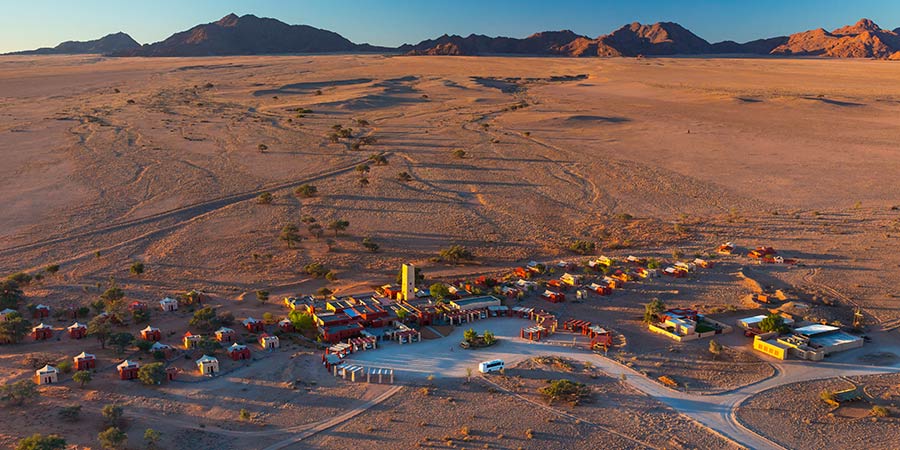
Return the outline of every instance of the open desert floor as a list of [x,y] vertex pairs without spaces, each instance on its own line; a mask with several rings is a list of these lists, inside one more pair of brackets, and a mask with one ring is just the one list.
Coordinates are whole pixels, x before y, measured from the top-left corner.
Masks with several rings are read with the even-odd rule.
[[[420,395],[421,379],[409,377],[400,388],[349,383],[330,376],[319,364],[320,354],[301,338],[268,355],[255,347],[253,361],[225,366],[228,374],[210,381],[191,375],[154,389],[115,380],[111,367],[125,356],[87,339],[0,345],[0,382],[28,379],[35,367],[86,351],[97,354],[103,368],[83,390],[70,382],[40,389],[40,398],[12,407],[0,425],[0,446],[59,424],[55,408],[84,402],[81,422],[57,425],[72,444],[96,448],[100,406],[116,402],[125,406],[131,443],[138,443],[145,428],[162,429],[165,448],[364,447],[370,432],[387,445],[466,445],[459,427],[468,426],[477,445],[532,448],[629,447],[637,441],[649,448],[729,448],[729,429],[716,427],[731,410],[705,414],[681,392],[659,401],[618,387],[619,365],[634,389],[637,377],[672,376],[684,388],[737,408],[741,395],[817,377],[810,371],[756,356],[739,332],[722,339],[729,349],[715,360],[705,352],[706,341],[678,343],[648,332],[640,322],[645,303],[655,296],[670,306],[699,308],[726,322],[762,312],[744,299],[758,285],[783,289],[808,306],[807,319],[849,324],[859,307],[875,344],[843,355],[818,377],[842,375],[844,368],[879,367],[894,371],[900,350],[900,147],[900,64],[884,61],[799,59],[406,57],[336,55],[204,58],[4,57],[0,59],[0,201],[0,274],[42,273],[43,278],[24,287],[25,302],[62,309],[89,305],[114,281],[130,300],[153,302],[194,289],[210,293],[212,305],[239,318],[286,315],[278,301],[286,295],[310,294],[325,285],[339,294],[364,292],[393,281],[400,263],[413,262],[433,281],[507,272],[528,261],[586,260],[567,249],[574,239],[598,242],[597,254],[655,256],[706,254],[726,240],[747,248],[765,244],[801,261],[797,266],[757,266],[740,256],[718,258],[716,266],[685,279],[659,279],[604,297],[552,306],[532,294],[522,303],[601,323],[625,338],[596,379],[579,372],[601,397],[614,390],[635,422],[606,422],[618,404],[606,400],[559,414],[542,409],[532,415],[527,399],[486,392],[483,379],[459,386],[459,375],[437,380],[436,395]],[[150,320],[173,346],[189,328],[190,310],[171,314],[154,311]],[[760,393],[738,417],[759,433],[791,447],[796,444],[757,416],[758,402],[778,402]],[[812,411],[778,410],[793,425],[846,420],[817,406]],[[453,243],[465,246],[477,256],[469,265],[434,262],[437,252]],[[863,438],[872,426],[855,422],[843,428],[807,426],[805,433],[840,432]],[[332,282],[308,276],[303,266],[318,261],[337,276]],[[448,407],[455,412],[448,423],[420,428],[418,415],[440,416]],[[323,226],[340,219],[350,222],[346,231],[306,231],[311,218]],[[285,224],[298,225],[302,240],[290,247],[279,237]],[[549,369],[523,367],[520,382],[526,385]],[[657,426],[685,439],[648,436],[644,428]],[[305,199],[293,191],[303,183],[316,186],[318,194]],[[491,426],[482,422],[508,409],[516,413]],[[568,428],[565,434],[546,420],[555,414]],[[377,254],[363,248],[364,237],[380,245]],[[47,321],[60,330],[72,322],[62,317]],[[842,448],[864,448],[864,441],[848,439]],[[172,362],[190,373],[193,358]],[[140,260],[145,273],[131,274],[128,267]],[[271,302],[256,301],[258,290],[269,291]],[[237,419],[241,408],[249,410],[252,420]],[[263,193],[273,194],[269,205],[256,200]],[[135,334],[145,324],[121,329]],[[41,272],[58,263],[58,273]]]

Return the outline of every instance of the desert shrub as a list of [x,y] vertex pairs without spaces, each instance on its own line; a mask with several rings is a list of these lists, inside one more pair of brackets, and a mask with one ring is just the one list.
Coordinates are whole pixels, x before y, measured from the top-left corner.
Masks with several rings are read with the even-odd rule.
[[450,262],[455,262],[474,259],[475,256],[473,252],[463,246],[457,245],[453,245],[441,250],[439,254],[440,259]]
[[257,148],[260,153],[264,153],[268,150],[268,146],[265,144],[258,144]]
[[145,385],[160,385],[166,378],[165,369],[163,363],[158,362],[142,365],[138,371],[138,377]]
[[74,405],[61,407],[58,413],[59,418],[64,421],[71,422],[77,421],[79,419],[82,407],[81,405]]
[[60,435],[52,434],[46,436],[39,434],[34,434],[19,441],[14,449],[19,450],[64,450],[67,446],[66,441]]
[[120,426],[122,422],[124,411],[122,406],[115,404],[107,404],[101,409],[101,414],[104,419],[105,424],[110,427]]
[[321,278],[325,276],[329,271],[323,264],[316,262],[307,264],[304,268],[304,271],[308,274],[313,276],[316,278]]
[[454,158],[461,159],[465,158],[467,154],[465,150],[461,149],[457,149],[452,152],[452,155]]
[[580,383],[565,379],[558,379],[549,382],[548,386],[539,389],[539,391],[547,400],[549,405],[557,400],[563,400],[575,405],[590,397],[591,392],[590,387]]
[[98,439],[101,444],[102,448],[109,450],[116,450],[125,448],[127,441],[127,435],[117,427],[109,427],[108,429],[98,434]]
[[268,291],[264,290],[257,290],[256,293],[256,297],[259,302],[264,303],[268,301],[270,295]]
[[21,405],[27,400],[35,397],[39,394],[34,383],[30,380],[21,380],[19,381],[5,384],[0,387],[0,399],[12,405]]
[[242,408],[239,412],[239,419],[242,421],[247,421],[251,420],[251,413],[246,409]]
[[73,364],[70,360],[66,360],[59,362],[56,366],[56,368],[61,372],[65,374],[67,374],[71,373],[73,368]]
[[408,173],[404,171],[399,173],[397,178],[399,179],[397,180],[404,182],[408,182],[412,180],[412,176]]
[[132,275],[140,275],[144,273],[145,267],[143,263],[141,262],[135,262],[130,266],[129,270]]
[[262,192],[257,198],[257,203],[259,204],[268,205],[272,203],[274,199],[274,197],[271,193],[267,192]]
[[870,415],[881,418],[888,417],[890,416],[890,411],[885,407],[878,405],[874,405],[870,411]]
[[296,188],[294,192],[296,196],[303,198],[307,198],[315,196],[318,192],[316,186],[308,184],[302,184]]
[[569,244],[568,248],[569,250],[582,255],[589,254],[594,252],[596,248],[596,244],[593,242],[582,240],[575,240]]
[[53,264],[48,266],[43,270],[49,274],[54,274],[58,272],[60,268],[60,264]]
[[367,237],[362,240],[362,244],[368,251],[373,252],[373,253],[378,251],[380,247],[377,243],[374,242],[371,238]]

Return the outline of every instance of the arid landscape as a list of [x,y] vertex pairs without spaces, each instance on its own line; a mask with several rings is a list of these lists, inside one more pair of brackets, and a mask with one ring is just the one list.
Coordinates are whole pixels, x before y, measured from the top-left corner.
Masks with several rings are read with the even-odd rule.
[[[59,384],[37,386],[40,395],[2,408],[0,446],[9,446],[34,433],[58,433],[77,448],[99,448],[96,434],[106,429],[100,410],[105,404],[122,404],[129,448],[139,448],[147,427],[161,432],[158,448],[819,448],[829,441],[841,448],[894,448],[896,441],[896,374],[900,361],[900,149],[900,62],[873,60],[682,57],[600,58],[421,56],[338,54],[185,58],[113,58],[94,55],[0,57],[0,158],[0,274],[26,273],[19,310],[32,322],[54,326],[54,338],[0,346],[0,383],[32,379],[35,370],[86,351],[98,355],[97,371],[84,387],[62,374]],[[251,361],[223,360],[220,377],[198,376],[193,351],[165,362],[180,371],[176,380],[153,387],[119,379],[114,367],[126,357],[150,362],[154,358],[133,348],[67,338],[64,331],[75,319],[64,313],[90,305],[111,287],[120,287],[126,300],[150,304],[149,323],[163,331],[162,343],[178,345],[199,305],[164,314],[157,302],[195,289],[208,295],[203,305],[232,313],[236,330],[244,318],[285,318],[284,298],[329,290],[338,297],[393,283],[402,263],[420,266],[428,284],[487,276],[501,278],[532,260],[547,263],[634,255],[669,261],[715,256],[716,265],[679,279],[664,277],[630,284],[610,295],[552,304],[531,293],[507,304],[549,310],[563,319],[584,318],[615,331],[617,344],[605,354],[559,350],[552,345],[514,343],[568,359],[559,365],[529,354],[500,374],[462,377],[453,366],[431,378],[399,370],[395,385],[356,383],[332,376],[321,364],[322,352],[311,335],[282,335],[280,350],[254,351]],[[649,331],[642,321],[647,302],[658,297],[669,307],[694,308],[726,324],[767,311],[746,296],[779,289],[798,305],[797,319],[849,328],[859,310],[867,345],[820,361],[777,360],[756,352],[741,330],[716,338],[726,349],[711,355],[707,340],[677,342]],[[870,404],[832,408],[819,398],[824,389],[838,389],[844,375],[864,383],[889,417],[870,416]],[[546,406],[537,389],[559,377],[586,384],[589,402]],[[757,246],[771,246],[798,264],[757,264],[743,255]],[[466,325],[420,344],[454,348]],[[439,253],[458,244],[475,255],[465,262],[441,261]],[[83,404],[78,420],[61,420],[58,409]],[[716,246],[731,241],[743,248],[732,256],[715,255]],[[27,306],[50,305],[52,317],[33,319]],[[114,330],[136,334],[148,324],[128,321]],[[307,272],[310,263],[320,263],[329,279]],[[572,252],[576,241],[596,243],[588,252]],[[253,344],[257,336],[239,329],[239,340]],[[490,317],[474,328],[503,328]],[[285,225],[297,226],[297,236],[285,240]],[[496,351],[518,339],[511,331]],[[659,382],[661,375],[675,381],[672,390]],[[87,323],[102,307],[76,319]],[[555,345],[574,340],[559,332]],[[312,184],[314,195],[296,190]]]

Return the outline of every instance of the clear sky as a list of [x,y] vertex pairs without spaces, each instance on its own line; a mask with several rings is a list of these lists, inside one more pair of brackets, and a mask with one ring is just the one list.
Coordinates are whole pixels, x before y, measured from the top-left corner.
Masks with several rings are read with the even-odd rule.
[[90,40],[116,31],[125,31],[140,43],[155,42],[200,23],[212,22],[231,12],[277,18],[291,24],[306,24],[337,32],[354,42],[393,46],[406,42],[413,43],[445,33],[465,35],[473,33],[522,37],[538,31],[568,29],[593,37],[607,33],[628,22],[676,21],[710,42],[729,39],[741,42],[758,38],[777,36],[819,27],[830,29],[855,22],[864,16],[889,29],[900,27],[900,0],[500,0],[117,0],[0,0],[0,53],[55,45],[66,40]]

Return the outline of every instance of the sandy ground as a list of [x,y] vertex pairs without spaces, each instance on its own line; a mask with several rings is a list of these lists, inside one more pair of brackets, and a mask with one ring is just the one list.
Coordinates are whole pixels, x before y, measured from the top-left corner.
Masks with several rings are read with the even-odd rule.
[[[898,385],[900,374],[889,374],[824,380],[786,385],[762,393],[745,402],[737,412],[740,420],[788,448],[803,449],[821,448],[826,445],[849,449],[878,448],[894,448],[897,443],[897,430],[900,425],[897,418]],[[838,407],[829,406],[819,398],[822,391],[838,391],[860,386],[865,393],[863,400],[845,403]],[[890,412],[890,417],[878,418],[871,416],[871,408],[876,405],[887,408]]]
[[[899,66],[881,61],[686,59],[422,58],[342,55],[283,57],[116,59],[93,57],[3,57],[0,69],[0,204],[13,213],[0,216],[0,273],[38,272],[49,264],[61,264],[61,271],[25,287],[26,303],[45,303],[56,309],[93,302],[112,276],[131,299],[150,301],[196,288],[212,293],[218,306],[240,317],[285,313],[275,303],[281,294],[308,293],[326,285],[341,292],[359,292],[392,279],[400,262],[415,261],[429,277],[453,278],[500,271],[529,260],[575,259],[565,246],[574,238],[596,240],[607,254],[670,257],[674,249],[692,256],[730,239],[744,246],[771,245],[803,262],[798,267],[762,267],[758,278],[791,287],[815,317],[847,324],[853,308],[860,307],[872,328],[900,320],[898,273],[900,255],[900,188],[895,139],[900,121]],[[192,435],[212,446],[277,443],[290,426],[307,426],[355,407],[385,390],[344,385],[323,373],[307,347],[299,345],[235,369],[233,379],[191,384],[192,377],[156,390],[112,381],[110,372],[82,391],[68,384],[44,389],[41,399],[24,407],[22,419],[73,402],[125,401],[135,411],[129,431],[135,441],[145,426],[160,427],[171,446]],[[638,321],[647,298],[659,297],[669,305],[723,311],[723,320],[754,314],[740,299],[751,291],[737,273],[748,273],[748,259],[736,256],[685,280],[662,279],[634,285],[612,296],[552,306],[563,317],[584,317],[618,331],[628,343],[610,355],[650,376],[669,375],[693,390],[713,392],[747,386],[772,374],[770,364],[741,353],[748,343],[739,335],[722,337],[731,348],[721,361],[711,361],[703,342],[678,345],[644,330]],[[48,362],[86,351],[97,353],[106,368],[122,357],[91,342],[62,340],[0,347],[2,382],[29,377],[25,354]],[[430,262],[430,258],[452,242],[465,245],[479,255],[474,264],[461,266]],[[73,443],[95,445],[97,410],[64,430]],[[173,346],[187,327],[189,312],[151,318]],[[316,238],[306,231],[302,216],[311,216],[324,225],[337,218],[350,221],[349,230]],[[2,431],[4,445],[39,429],[43,421],[7,420]],[[309,279],[301,267],[319,260],[338,274],[335,283]],[[385,153],[388,165],[372,165],[364,187],[354,167],[376,153]],[[292,249],[278,238],[285,223],[299,224],[304,240]],[[266,435],[229,438],[216,423],[230,429],[261,426]],[[263,426],[232,422],[241,406],[258,413]],[[172,413],[172,421],[156,423],[140,412],[156,406]],[[316,185],[319,196],[299,199],[292,191],[303,182]],[[283,383],[299,379],[317,382],[287,396]],[[352,139],[329,140],[335,125],[353,128]],[[272,292],[273,303],[260,305],[252,294],[261,288]],[[133,261],[144,261],[147,271],[139,277],[127,272]],[[373,255],[360,246],[370,236],[382,249]],[[365,135],[377,140],[354,151],[352,144]],[[276,196],[269,206],[254,201],[264,191]],[[878,337],[889,344],[897,340],[895,331]],[[524,305],[550,307],[533,296]],[[316,405],[315,411],[295,406],[301,401]]]
[[[307,443],[314,448],[423,448],[577,449],[600,448],[736,448],[727,441],[672,410],[624,384],[578,362],[562,360],[564,365],[537,364],[528,358],[503,374],[486,377],[503,389],[476,378],[466,384],[465,378],[438,381],[394,397],[351,422],[321,434]],[[562,378],[587,384],[593,389],[590,398],[576,407],[558,401],[548,407],[546,401],[537,391],[550,380]],[[624,407],[629,414],[620,413]]]

